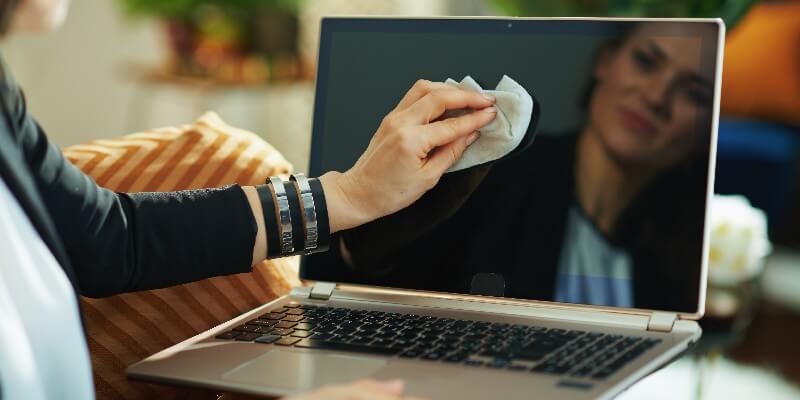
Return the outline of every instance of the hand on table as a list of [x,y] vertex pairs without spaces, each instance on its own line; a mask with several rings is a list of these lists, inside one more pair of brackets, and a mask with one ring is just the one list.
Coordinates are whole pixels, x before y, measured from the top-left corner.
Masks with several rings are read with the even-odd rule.
[[316,390],[287,398],[283,400],[402,400],[410,400],[419,398],[403,396],[404,388],[404,383],[400,380],[384,381],[383,382],[372,380],[360,380],[353,383],[324,386]]

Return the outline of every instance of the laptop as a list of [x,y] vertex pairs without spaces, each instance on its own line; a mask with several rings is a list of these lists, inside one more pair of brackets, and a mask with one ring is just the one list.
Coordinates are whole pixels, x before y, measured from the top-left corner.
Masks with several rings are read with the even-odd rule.
[[322,19],[309,175],[349,168],[364,150],[380,122],[418,78],[439,81],[471,77],[485,88],[493,88],[505,74],[523,86],[536,100],[535,141],[510,157],[445,175],[435,187],[407,209],[349,231],[334,234],[330,251],[303,257],[299,275],[310,284],[128,367],[129,378],[247,393],[279,396],[366,377],[378,379],[403,378],[409,395],[438,399],[611,398],[687,351],[700,337],[706,285],[708,242],[708,206],[712,193],[725,24],[719,19],[456,18],[343,17]]

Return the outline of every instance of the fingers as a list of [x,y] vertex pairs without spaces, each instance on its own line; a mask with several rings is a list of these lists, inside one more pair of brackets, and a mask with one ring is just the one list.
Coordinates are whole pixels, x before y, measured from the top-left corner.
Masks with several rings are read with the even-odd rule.
[[436,177],[436,181],[448,169],[458,160],[459,160],[468,146],[478,139],[479,133],[476,131],[468,135],[457,139],[447,144],[436,149],[433,155],[429,157],[426,167],[430,169],[432,174]]
[[489,95],[450,87],[443,89],[438,89],[431,91],[399,113],[400,118],[409,124],[418,125],[426,124],[441,116],[446,110],[463,109],[463,108],[482,109],[490,106],[494,104],[494,98]]
[[419,79],[412,87],[401,100],[395,108],[395,111],[401,111],[405,109],[433,90],[442,89],[453,88],[453,86],[440,82],[434,82],[422,79]]
[[363,379],[350,384],[338,387],[342,396],[337,398],[352,400],[396,400],[401,399],[408,400],[412,400],[412,397],[403,396],[404,388],[404,382],[398,379],[387,381],[378,381],[370,379]]
[[399,380],[380,382],[369,379],[365,379],[354,382],[345,384],[336,384],[323,386],[313,391],[305,393],[281,400],[388,400],[411,399],[407,397],[403,397],[403,382]]
[[398,396],[403,394],[405,386],[405,382],[400,379],[395,379],[388,381],[375,381],[375,385],[376,384],[381,387],[384,391],[390,394],[396,395]]
[[370,379],[366,379],[355,382],[355,385],[360,387],[364,390],[374,394],[387,395],[395,398],[402,395],[404,391],[404,383],[401,379],[396,379],[388,381],[378,381]]
[[495,107],[489,107],[457,117],[447,119],[431,123],[423,127],[421,133],[421,139],[423,142],[423,152],[426,154],[435,148],[449,143],[472,132],[479,130],[491,122],[497,116],[497,111]]

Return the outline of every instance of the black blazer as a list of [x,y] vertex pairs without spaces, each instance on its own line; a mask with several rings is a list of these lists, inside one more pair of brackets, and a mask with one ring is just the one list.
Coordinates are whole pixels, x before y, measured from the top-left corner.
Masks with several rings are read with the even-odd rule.
[[[43,240],[65,272],[77,293],[93,297],[106,296],[122,292],[158,288],[218,275],[250,271],[256,224],[243,191],[236,185],[217,189],[162,193],[127,194],[114,192],[98,187],[95,182],[65,160],[58,148],[52,144],[36,121],[28,114],[22,92],[3,67],[0,72],[0,174]],[[76,118],[91,118],[91,113],[86,113]]]
[[[345,240],[354,262],[350,267],[343,262],[338,245],[331,246],[330,253],[315,255],[304,264],[303,276],[318,280],[347,281],[356,283],[459,293],[470,293],[473,276],[478,273],[499,273],[505,278],[505,296],[548,300],[554,297],[557,267],[566,225],[567,213],[573,198],[572,184],[575,135],[548,136],[540,134],[533,146],[516,157],[488,166],[465,170],[445,175],[435,187],[414,204],[396,214],[334,236],[334,241]],[[447,206],[454,205],[458,209],[454,211]]]

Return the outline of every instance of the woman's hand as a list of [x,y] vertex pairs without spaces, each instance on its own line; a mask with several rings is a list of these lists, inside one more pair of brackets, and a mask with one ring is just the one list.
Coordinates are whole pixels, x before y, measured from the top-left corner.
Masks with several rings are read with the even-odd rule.
[[384,400],[417,399],[415,398],[403,396],[404,386],[403,382],[399,380],[380,382],[372,380],[361,380],[350,384],[325,386],[314,391],[287,398],[285,400]]
[[[351,169],[343,173],[329,172],[320,177],[327,201],[331,232],[352,228],[400,210],[410,205],[437,184],[443,173],[460,158],[466,148],[477,139],[479,129],[491,122],[496,115],[493,97],[479,93],[459,89],[446,84],[420,80],[407,93],[394,110],[385,117],[366,150]],[[440,119],[446,111],[470,108],[478,111],[447,119]]]

